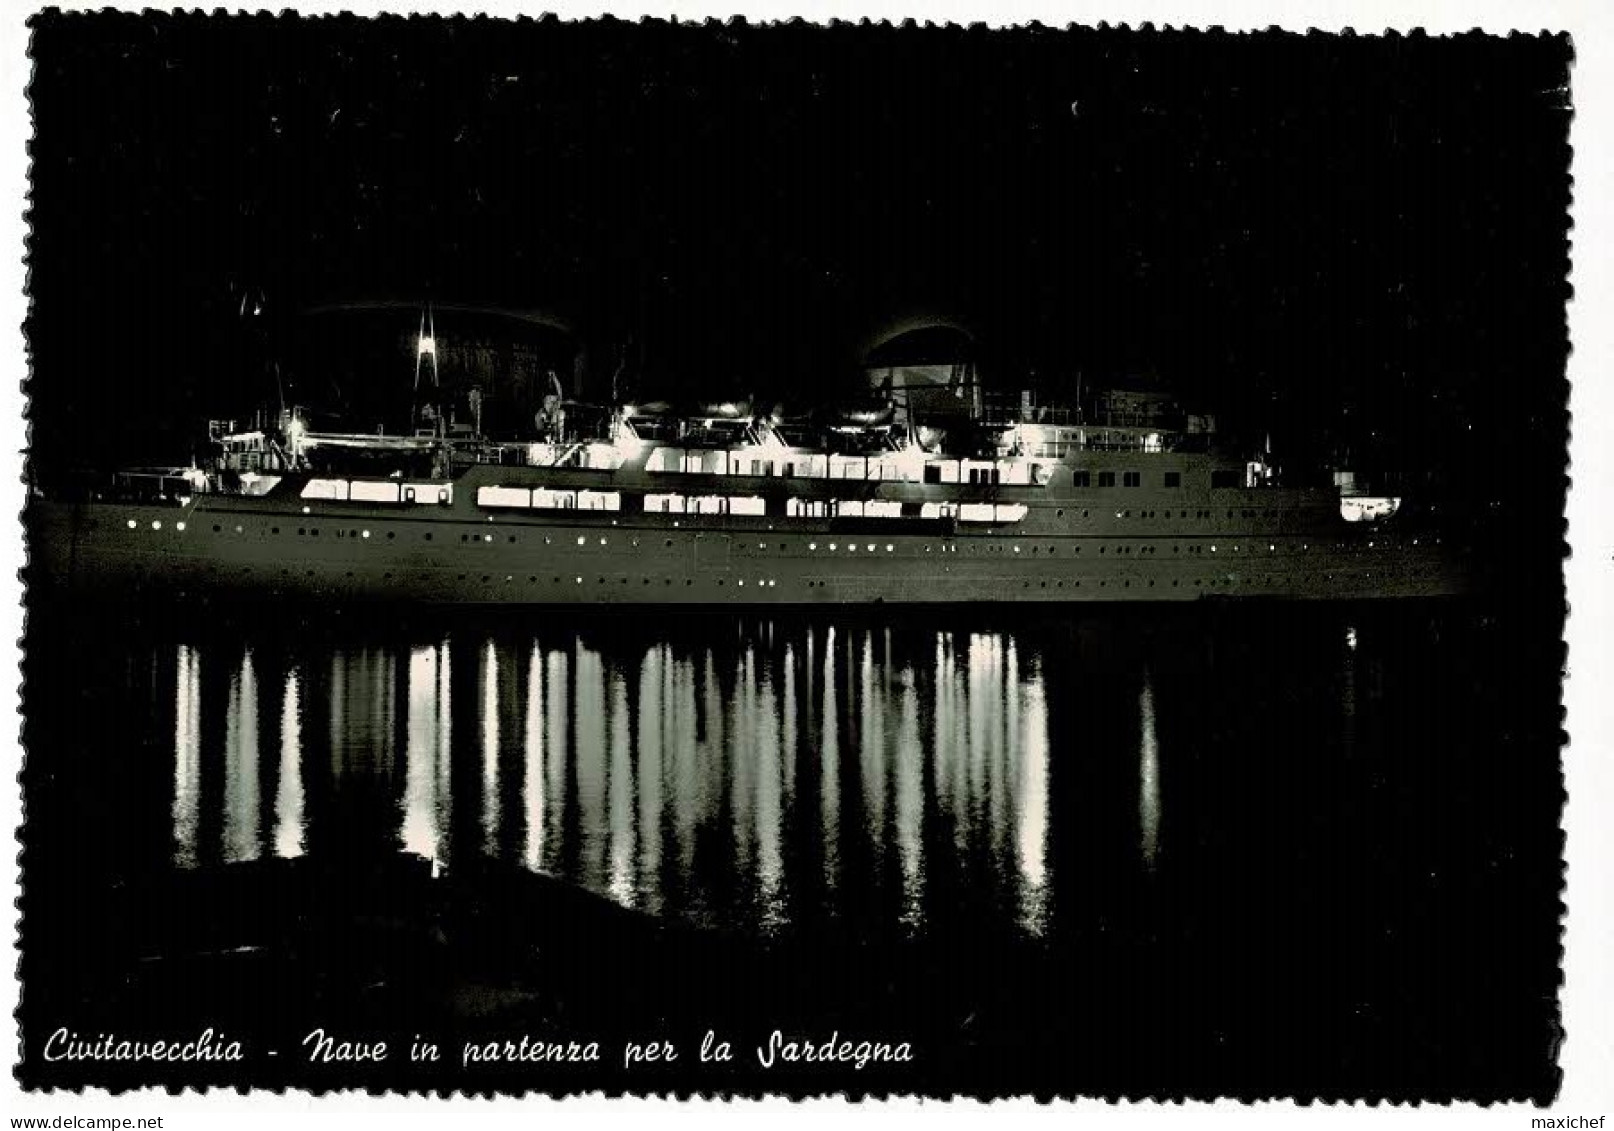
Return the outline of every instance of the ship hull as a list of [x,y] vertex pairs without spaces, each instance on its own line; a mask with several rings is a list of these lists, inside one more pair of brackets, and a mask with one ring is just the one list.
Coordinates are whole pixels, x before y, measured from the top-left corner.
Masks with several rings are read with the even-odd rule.
[[310,515],[207,499],[185,507],[34,501],[27,512],[30,586],[40,593],[320,600],[457,605],[585,605],[782,606],[865,604],[1184,602],[1209,599],[1344,600],[1435,597],[1470,592],[1474,586],[1462,556],[1435,536],[1403,530],[1349,536],[1155,527],[1144,533],[1036,533],[901,528],[900,524],[778,529],[765,522],[695,525],[658,516],[579,516],[570,520],[363,511]]

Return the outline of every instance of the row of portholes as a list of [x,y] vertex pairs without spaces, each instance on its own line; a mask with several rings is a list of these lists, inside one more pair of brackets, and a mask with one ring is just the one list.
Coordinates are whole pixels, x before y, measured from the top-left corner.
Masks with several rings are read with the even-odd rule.
[[[1207,583],[1211,587],[1226,587],[1233,584],[1231,579],[1212,579]],[[1117,587],[1129,589],[1134,585],[1131,580],[1122,580]],[[1140,584],[1140,588],[1154,588],[1158,583],[1152,579],[1145,584]],[[1204,579],[1195,579],[1192,584],[1196,587],[1203,587],[1207,584]],[[1107,580],[1100,580],[1097,588],[1108,588],[1112,583]],[[1183,583],[1179,580],[1171,580],[1170,587],[1179,588]],[[1047,589],[1051,586],[1047,580],[1037,584],[1042,589]],[[1081,588],[1083,583],[1079,580],[1072,582],[1072,588]],[[1054,588],[1064,588],[1064,581],[1053,582]],[[1022,584],[1022,589],[1029,589],[1033,586],[1029,580]]]
[[[586,585],[586,578],[582,576],[563,577],[554,574],[550,579],[552,584]],[[596,585],[608,585],[614,582],[623,586],[629,586],[632,580],[626,576],[611,578],[601,576],[596,578]],[[760,589],[777,588],[777,579],[757,578],[750,584],[751,588]],[[483,574],[479,580],[486,585],[496,581],[495,575]],[[749,579],[740,578],[735,580],[736,588],[747,588]],[[504,585],[516,582],[516,575],[504,575],[501,580]],[[528,575],[526,581],[530,584],[538,584],[542,579],[537,575]],[[647,587],[653,585],[655,578],[641,577],[642,585]],[[673,578],[661,578],[663,586],[670,587],[676,583]],[[471,575],[462,573],[457,575],[457,581],[464,582],[471,580]],[[693,586],[696,580],[692,578],[684,578],[681,583],[687,587]],[[283,567],[279,572],[282,577],[290,577],[293,571]],[[419,580],[428,584],[436,580],[428,575],[422,575]],[[383,574],[383,580],[394,581],[394,573],[388,572]],[[716,586],[723,587],[727,586],[727,579],[716,579]],[[316,570],[306,570],[302,573],[307,577],[316,577]],[[356,574],[352,571],[346,571],[344,577],[352,580]],[[250,573],[251,569],[244,569],[243,573]],[[816,583],[809,581],[809,588]]]
[[[355,528],[351,529],[336,529],[334,533],[337,538],[349,538],[366,540],[372,537],[371,530]],[[318,537],[321,528],[312,527],[301,527],[296,529],[296,536]],[[277,536],[282,533],[279,526],[270,527],[270,535]],[[385,532],[385,540],[394,540],[396,536],[395,532]],[[215,523],[212,528],[214,533],[223,533],[223,527]],[[233,532],[237,534],[243,533],[243,527],[238,524],[233,527]],[[181,523],[178,528],[183,530],[185,524]]]
[[[777,579],[755,579],[754,589],[777,588]],[[1434,576],[1435,570],[1410,570],[1411,577]],[[1232,580],[1223,578],[1210,580],[1211,587],[1233,585]],[[828,581],[808,580],[808,588],[820,588],[828,586]],[[585,585],[585,577],[575,575],[571,582],[576,585]],[[480,579],[483,584],[495,581],[493,575],[483,574]],[[736,588],[747,588],[747,578],[735,580]],[[631,584],[631,579],[625,576],[614,579],[624,586]],[[537,575],[528,575],[528,583],[536,584],[541,580]],[[597,584],[610,584],[612,579],[598,576]],[[516,581],[514,575],[505,575],[502,580],[506,584]],[[1121,580],[1121,588],[1132,588],[1132,580]],[[1056,579],[1053,584],[1055,588],[1065,588],[1065,581]],[[561,584],[566,580],[558,575],[551,578],[552,583]],[[654,578],[644,577],[641,584],[648,586],[653,584]],[[686,577],[683,581],[684,586],[694,586],[694,579]],[[716,579],[717,587],[726,587],[727,579]],[[1110,586],[1109,580],[1099,580],[1098,587],[1103,588]],[[1082,586],[1082,580],[1072,580],[1071,586],[1078,589]],[[1336,575],[1329,573],[1324,575],[1326,581],[1336,581]],[[1045,589],[1051,587],[1049,581],[1040,581],[1039,587]],[[459,574],[456,580],[465,581],[470,579],[468,574]],[[1272,584],[1274,580],[1272,574],[1264,577],[1265,584]],[[670,578],[662,578],[664,585],[671,586],[675,581]],[[1205,584],[1204,579],[1195,579],[1193,584],[1200,587]],[[384,580],[393,580],[394,575],[390,572],[383,574]],[[355,577],[354,571],[347,571],[344,576],[350,580]],[[313,577],[317,571],[307,569],[304,576]],[[1181,585],[1180,580],[1172,580],[1171,587],[1175,588]],[[1147,587],[1156,587],[1157,581],[1147,580]],[[289,576],[290,570],[282,568],[280,572],[282,576]],[[1029,589],[1033,583],[1025,580],[1022,587]],[[1372,573],[1364,573],[1363,580],[1371,580]],[[428,581],[432,579],[423,576],[421,580]],[[251,573],[250,568],[242,573]]]
[[[876,543],[866,543],[866,553],[876,553],[879,547]],[[845,552],[856,552],[859,548],[856,543],[847,543],[844,547]],[[840,543],[832,542],[827,544],[827,549],[832,552],[842,549]],[[808,542],[808,550],[816,552],[820,546],[817,542]],[[895,544],[888,543],[884,545],[885,552],[890,553],[895,552]]]
[[[1440,571],[1429,566],[1406,571],[1407,578],[1434,578]],[[1039,589],[1065,589],[1065,579],[1037,582]],[[779,584],[774,578],[759,578],[755,583],[756,589],[772,589]],[[807,581],[808,589],[822,589],[831,583],[827,581]],[[1226,579],[1212,579],[1210,587],[1227,586],[1234,583]],[[1331,582],[1341,578],[1332,573],[1323,574],[1323,581]],[[536,584],[542,579],[536,574],[528,574],[528,584]],[[481,574],[481,581],[489,585],[494,579],[493,574]],[[747,587],[747,578],[735,579],[738,590]],[[505,585],[515,583],[515,574],[504,574]],[[584,585],[584,578],[574,575],[569,584]],[[641,578],[641,586],[653,586],[655,578]],[[675,578],[662,578],[662,586],[674,586]],[[279,572],[284,579],[290,577],[293,571],[283,567]],[[562,585],[567,579],[557,575],[549,581]],[[304,578],[316,576],[316,570],[302,570]],[[683,578],[683,586],[695,586],[694,578]],[[1099,590],[1109,588],[1110,581],[1098,581]],[[1069,582],[1072,589],[1081,589],[1081,580]],[[383,573],[383,581],[393,581],[394,573]],[[458,581],[470,581],[470,574],[458,574]],[[1361,581],[1372,581],[1373,573],[1363,573]],[[428,574],[421,574],[420,582],[434,582]],[[618,585],[628,586],[629,578],[617,578]],[[1273,574],[1265,574],[1265,584],[1273,584]],[[1120,588],[1130,589],[1132,581],[1121,581]],[[597,578],[597,584],[610,584],[610,578]],[[220,566],[209,566],[210,573],[220,573]],[[1193,586],[1204,587],[1204,579],[1196,579]],[[1030,589],[1032,581],[1022,581],[1022,589]],[[253,570],[248,565],[240,574],[252,574]],[[345,572],[345,578],[352,579],[355,574],[350,570]],[[725,579],[717,579],[718,588],[725,586]],[[1172,580],[1172,590],[1184,583]],[[1148,581],[1148,587],[1156,587],[1156,582]]]
[[[777,587],[777,579],[757,578],[754,585],[748,586],[748,579],[735,579],[735,588],[769,589]],[[582,576],[563,577],[556,574],[549,579],[553,584],[583,586],[587,580]],[[1062,579],[1037,581],[1038,589],[1064,589],[1068,583]],[[1432,568],[1408,570],[1408,577],[1427,578],[1435,576],[1438,571]],[[1230,579],[1218,578],[1208,581],[1208,587],[1228,587],[1235,583]],[[831,583],[821,580],[807,580],[807,588],[827,588]],[[621,586],[629,586],[632,580],[626,576],[613,579]],[[479,580],[485,585],[496,581],[493,575],[483,574]],[[1131,579],[1122,579],[1117,587],[1125,589],[1133,588]],[[596,579],[597,585],[609,585],[614,580],[603,576]],[[643,576],[640,583],[645,587],[653,586],[655,579]],[[661,581],[664,587],[674,587],[675,579],[663,577]],[[542,579],[537,575],[527,575],[528,584],[538,584]],[[1341,579],[1332,573],[1326,573],[1323,580],[1330,583]],[[1075,590],[1083,587],[1082,580],[1071,580],[1068,585]],[[514,575],[504,575],[502,584],[513,584],[516,580]],[[293,570],[282,567],[278,573],[283,577],[291,577]],[[313,578],[317,576],[315,569],[302,570],[304,577]],[[1205,579],[1194,579],[1193,587],[1207,587]],[[696,579],[684,578],[681,583],[686,587],[693,587]],[[470,581],[470,575],[461,573],[456,577],[459,582]],[[1110,588],[1110,580],[1100,580],[1097,588]],[[1139,587],[1154,588],[1158,583],[1151,579]],[[1180,588],[1184,583],[1179,580],[1171,580],[1170,588]],[[1273,575],[1265,575],[1264,581],[1268,586],[1275,582]],[[382,580],[394,581],[394,573],[385,572]],[[717,588],[726,587],[727,579],[716,579]],[[1028,580],[1022,583],[1022,589],[1030,590],[1034,584]],[[344,575],[347,580],[355,579],[355,573],[349,569]],[[1363,573],[1362,581],[1372,581],[1373,573]],[[422,575],[419,580],[426,583],[435,581],[428,575]],[[249,567],[240,571],[243,576],[252,574],[253,570]],[[210,567],[210,573],[220,573],[219,566]]]
[[[1377,540],[1368,540],[1365,544],[1335,543],[1333,549],[1349,552],[1359,552],[1378,548]],[[372,538],[369,529],[335,529],[335,536],[359,539]],[[461,542],[489,544],[495,540],[492,534],[461,534]],[[1110,552],[1151,554],[1157,552],[1155,546],[1131,547],[1122,545]],[[987,545],[988,553],[1022,553],[1022,546]],[[300,527],[295,530],[298,536],[318,537],[321,529],[316,527]],[[1058,551],[1056,546],[1031,546],[1030,553],[1034,555],[1044,552],[1052,556]],[[1188,553],[1205,553],[1206,547],[1202,544],[1188,546]],[[957,552],[956,544],[942,544],[941,552]],[[588,536],[576,536],[576,544],[581,547],[589,543]],[[187,524],[182,520],[174,524],[175,531],[184,532]],[[163,523],[159,520],[153,520],[150,527],[155,531],[161,531]],[[866,543],[866,552],[874,553],[880,548],[874,543]],[[857,543],[847,543],[844,548],[848,553],[858,550]],[[597,537],[597,544],[602,547],[610,544],[607,537]],[[888,553],[895,552],[895,544],[885,543],[884,550]],[[139,523],[132,519],[126,521],[129,529],[136,529]],[[839,543],[828,543],[828,549],[833,552],[841,548]],[[395,532],[387,531],[384,536],[387,541],[395,540]],[[662,544],[667,548],[672,548],[675,540],[668,538]],[[223,526],[214,523],[213,533],[223,533]],[[818,542],[809,542],[809,551],[818,551]],[[282,531],[276,526],[270,529],[271,535],[278,536]],[[1230,549],[1235,553],[1241,552],[1242,546],[1235,543]],[[1268,552],[1277,552],[1276,543],[1268,543]],[[977,553],[978,545],[968,545],[968,553]],[[243,533],[243,527],[237,523],[233,528],[234,533]],[[519,539],[511,534],[506,540],[513,545]],[[428,541],[433,540],[433,534],[427,531],[422,537]],[[1183,552],[1181,545],[1173,545],[1173,553]],[[788,543],[780,542],[776,547],[781,550],[788,548]],[[1310,543],[1300,545],[1302,551],[1310,551]],[[1219,546],[1211,544],[1208,551],[1216,553]],[[639,547],[639,538],[633,538],[630,545]],[[1071,549],[1078,554],[1083,550],[1078,544]],[[768,543],[758,543],[758,549],[767,549]],[[546,545],[552,544],[552,539],[547,536],[543,539]],[[933,547],[927,543],[924,552],[932,552]],[[1417,546],[1421,542],[1413,538],[1410,545]],[[1107,553],[1106,547],[1100,546],[1099,553]],[[1437,537],[1433,542],[1438,545],[1440,541]]]
[[[626,576],[608,578],[600,575],[595,582],[601,586],[614,582],[627,587],[632,581]],[[757,578],[750,587],[760,589],[777,588],[777,579]],[[810,579],[806,582],[809,588],[826,587],[830,582]],[[569,578],[570,584],[583,585],[587,582],[585,577],[578,575]],[[497,580],[493,574],[481,574],[480,581],[486,585]],[[568,578],[554,574],[549,580],[556,585],[568,582]],[[747,588],[749,579],[739,578],[734,580],[736,588]],[[539,575],[531,574],[526,579],[529,584],[538,584],[541,580]],[[460,582],[472,581],[472,575],[461,573],[455,578]],[[504,575],[501,582],[507,584],[516,582],[515,575]],[[284,577],[291,576],[294,570],[284,567],[277,572]],[[1066,581],[1057,578],[1052,584],[1057,588],[1065,588]],[[654,578],[641,577],[642,584],[647,587],[653,584]],[[302,571],[305,577],[316,577],[317,571],[309,569]],[[395,579],[394,572],[386,572],[382,576],[387,582]],[[693,586],[696,579],[684,577],[682,585]],[[718,578],[714,583],[719,587],[725,587],[728,579]],[[419,580],[430,583],[435,580],[429,575],[421,575]],[[349,580],[356,578],[355,572],[350,570],[343,574]],[[1069,583],[1076,589],[1082,586],[1082,580],[1073,580]],[[663,585],[670,586],[674,584],[674,579],[663,577]],[[1230,584],[1224,580],[1211,580],[1211,585]],[[1121,586],[1131,588],[1131,580],[1122,580]],[[1110,585],[1106,579],[1098,582],[1100,588]],[[250,574],[253,570],[249,567],[242,570],[242,574]],[[219,566],[210,567],[210,572],[219,573]],[[1039,587],[1048,588],[1050,583],[1044,580]],[[1032,583],[1026,580],[1022,586],[1029,589]],[[1181,582],[1173,580],[1171,585],[1176,588]],[[1327,574],[1327,580],[1334,580],[1334,574]],[[1156,583],[1150,579],[1148,586],[1153,587]],[[1273,580],[1270,575],[1265,579],[1269,583]],[[1194,585],[1201,585],[1201,581],[1195,580]]]
[[[460,542],[470,544],[491,544],[496,540],[492,534],[479,534],[461,533]],[[341,538],[370,539],[372,535],[368,529],[337,529],[334,536]],[[301,527],[295,530],[297,536],[318,537],[321,528]],[[270,534],[277,537],[282,533],[279,526],[270,527]],[[519,540],[516,535],[508,535],[506,541],[510,544],[516,544]],[[588,538],[579,535],[576,540],[578,546],[587,544]],[[397,533],[389,531],[383,536],[389,541],[395,540]],[[422,537],[426,541],[434,541],[434,533],[425,532]],[[233,527],[233,533],[240,534],[244,532],[244,528],[238,524]],[[214,533],[223,533],[223,527],[215,523],[212,528]],[[604,546],[608,544],[608,538],[600,537],[597,544]],[[674,544],[672,539],[666,539],[663,544],[669,548]],[[161,522],[152,523],[153,530],[161,530]],[[185,528],[185,523],[179,522],[176,528],[182,532]],[[553,540],[546,535],[544,545],[551,545]],[[639,544],[639,539],[635,538],[630,541],[636,548]],[[131,519],[129,525],[132,530],[137,524]]]
[[[1122,580],[1120,587],[1125,588],[1131,588],[1133,583],[1129,580]],[[1101,580],[1098,584],[1098,588],[1107,588],[1110,583],[1106,580]],[[1049,582],[1043,581],[1038,584],[1041,589],[1049,589]],[[1032,583],[1027,581],[1022,584],[1023,589],[1032,589]],[[1152,588],[1156,586],[1156,581],[1150,579],[1146,586]],[[1061,581],[1055,581],[1055,588],[1063,588],[1065,584]],[[1170,585],[1174,588],[1181,586],[1179,581],[1173,580]],[[1082,583],[1075,580],[1073,587],[1080,588]],[[1212,580],[1213,586],[1220,582]],[[1196,581],[1194,585],[1200,585],[1201,581]]]
[[[1172,509],[1158,510],[1142,510],[1134,511],[1128,508],[1116,511],[1114,516],[1119,519],[1139,518],[1144,519],[1171,519],[1174,515]],[[1281,513],[1273,508],[1262,509],[1226,510],[1225,515],[1230,519],[1235,517],[1252,518],[1262,517],[1267,518],[1278,517]],[[1213,511],[1209,509],[1198,509],[1191,513],[1194,519],[1212,519]],[[1175,517],[1185,519],[1190,518],[1190,512],[1184,509],[1175,512]],[[1055,518],[1064,518],[1067,512],[1063,507],[1055,510]],[[1090,518],[1090,509],[1082,509],[1081,518]]]
[[[564,577],[556,574],[549,579],[552,584],[586,585],[586,577],[580,576]],[[596,585],[610,585],[613,580],[622,586],[630,585],[632,579],[624,576],[613,579],[601,576],[596,578]],[[758,578],[751,587],[759,590],[777,587],[777,579]],[[1066,587],[1066,580],[1056,579],[1051,583],[1045,580],[1038,583],[1040,589],[1062,589]],[[807,580],[807,588],[826,588],[831,583],[821,580]],[[1228,579],[1211,579],[1208,585],[1225,587],[1234,583]],[[494,575],[484,574],[479,577],[482,584],[492,584],[495,580]],[[504,575],[501,584],[515,584],[516,575]],[[664,587],[674,587],[676,579],[663,577],[661,581]],[[527,575],[528,584],[538,584],[542,579],[537,575]],[[655,578],[641,577],[643,587],[653,586]],[[735,588],[747,588],[747,579],[735,579]],[[1120,580],[1118,588],[1132,588],[1132,580]],[[1080,579],[1069,582],[1070,588],[1079,589],[1084,585]],[[682,585],[691,588],[695,583],[694,578],[683,578]],[[282,567],[278,573],[283,577],[290,577],[293,571]],[[1097,588],[1108,588],[1112,583],[1108,580],[1099,580]],[[470,575],[461,573],[456,577],[459,582],[470,581]],[[394,573],[389,572],[382,574],[385,581],[394,581]],[[316,570],[303,570],[304,577],[316,577]],[[1414,576],[1432,575],[1434,571],[1414,571]],[[727,579],[716,579],[717,588],[726,587]],[[1195,579],[1192,585],[1202,587],[1207,583],[1202,579]],[[1183,583],[1179,580],[1171,580],[1171,588],[1178,588]],[[350,580],[355,578],[354,571],[346,571],[344,577]],[[430,583],[435,579],[423,574],[419,580]],[[1145,587],[1154,588],[1158,582],[1150,579]],[[1025,581],[1022,589],[1030,589],[1033,583]],[[1325,580],[1334,581],[1335,575],[1327,574]],[[242,569],[242,574],[250,574],[252,569]],[[1265,580],[1270,585],[1273,579],[1269,574]],[[1366,574],[1363,579],[1371,579],[1371,574]],[[213,567],[212,572],[218,572],[218,567]]]

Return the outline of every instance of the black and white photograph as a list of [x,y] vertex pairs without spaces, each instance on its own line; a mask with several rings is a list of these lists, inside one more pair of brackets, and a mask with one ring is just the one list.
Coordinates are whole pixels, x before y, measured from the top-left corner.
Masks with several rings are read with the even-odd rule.
[[1562,1091],[1571,212],[1576,43],[1562,26],[1450,35],[1106,24],[248,14],[39,10],[28,19],[27,272],[16,1084],[28,1095],[140,1089],[563,1097],[568,1095],[1552,1104]]

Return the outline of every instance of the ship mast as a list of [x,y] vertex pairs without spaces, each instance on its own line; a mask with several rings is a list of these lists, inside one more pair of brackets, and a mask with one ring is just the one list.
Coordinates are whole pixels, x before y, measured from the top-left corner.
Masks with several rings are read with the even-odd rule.
[[[429,437],[434,439],[432,476],[436,478],[448,475],[452,467],[452,459],[448,445],[448,424],[442,403],[434,314],[429,303],[423,308],[417,335],[412,413],[412,421],[416,437]],[[421,376],[428,363],[432,390],[431,400],[424,406],[421,402]]]
[[[429,304],[422,310],[418,334],[414,376],[414,388],[413,423],[418,436],[429,421],[433,435],[442,436],[444,431],[440,399],[441,390],[433,313]],[[429,359],[431,385],[434,391],[432,402],[423,408],[420,402],[421,374]]]

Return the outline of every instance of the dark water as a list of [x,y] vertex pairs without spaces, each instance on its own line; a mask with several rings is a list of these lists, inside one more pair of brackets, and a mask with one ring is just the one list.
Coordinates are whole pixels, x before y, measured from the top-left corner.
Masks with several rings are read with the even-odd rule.
[[1136,989],[1145,1026],[1266,1024],[1222,1018],[1193,995],[1307,1008],[1282,1014],[1391,1032],[1434,1053],[1436,1079],[1507,1069],[1528,1089],[1549,1072],[1555,1007],[1557,838],[1556,659],[1551,638],[1466,605],[1316,609],[1113,611],[1004,618],[953,612],[870,617],[683,615],[357,621],[333,614],[226,620],[157,610],[114,617],[38,613],[30,626],[27,875],[53,893],[40,915],[118,885],[272,859],[327,861],[400,850],[427,858],[443,876],[486,857],[552,877],[663,920],[763,939],[1002,940],[1077,960],[1097,944],[1167,965],[1172,994]]

